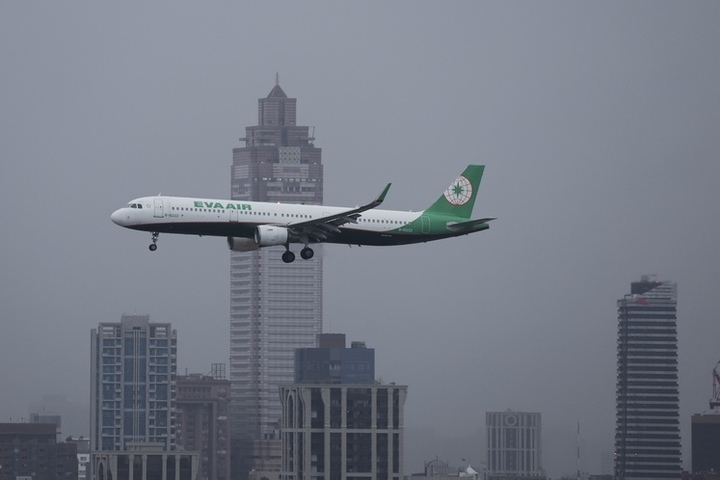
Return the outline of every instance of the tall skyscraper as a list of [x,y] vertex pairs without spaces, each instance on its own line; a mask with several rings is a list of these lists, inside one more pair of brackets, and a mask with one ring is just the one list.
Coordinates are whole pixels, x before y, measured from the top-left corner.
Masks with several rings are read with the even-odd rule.
[[91,430],[90,434],[91,478],[98,480],[123,480],[167,479],[195,480],[199,469],[198,454],[194,452],[177,452],[175,431],[177,347],[176,334],[169,323],[150,323],[148,315],[122,315],[120,323],[101,323],[91,333]]
[[[315,336],[322,331],[322,250],[317,245],[314,258],[286,264],[280,259],[285,247],[280,246],[245,252],[231,252],[230,348],[231,428],[235,458],[232,473],[242,476],[251,469],[277,471],[280,465],[280,426],[281,408],[278,392],[279,385],[293,382],[294,349],[314,346]],[[268,96],[258,100],[258,125],[246,127],[245,147],[234,148],[231,175],[231,195],[234,200],[322,204],[323,172],[320,149],[314,146],[308,126],[296,126],[296,99],[288,97],[277,82]]]
[[407,386],[377,384],[374,377],[375,350],[366,348],[363,342],[353,342],[352,348],[345,348],[344,335],[319,335],[317,348],[300,349],[296,351],[296,380],[294,384],[281,387],[282,409],[282,459],[281,480],[313,479],[318,480],[370,478],[380,480],[400,480],[404,478],[403,461],[404,439],[404,404],[407,392]]
[[615,455],[615,474],[617,479],[681,479],[681,455],[679,421],[678,355],[677,340],[677,284],[666,281],[655,281],[644,275],[639,282],[631,282],[631,292],[617,302],[618,314]]
[[544,477],[541,461],[541,414],[536,412],[518,412],[509,410],[502,412],[486,412],[487,452],[487,471],[489,479],[498,478],[533,478]]

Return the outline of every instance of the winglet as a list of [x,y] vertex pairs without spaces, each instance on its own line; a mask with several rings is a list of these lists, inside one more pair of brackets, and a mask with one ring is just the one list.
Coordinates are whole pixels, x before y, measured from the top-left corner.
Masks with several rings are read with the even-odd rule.
[[382,204],[392,184],[393,183],[388,183],[387,185],[382,192],[372,204],[373,204],[373,208]]

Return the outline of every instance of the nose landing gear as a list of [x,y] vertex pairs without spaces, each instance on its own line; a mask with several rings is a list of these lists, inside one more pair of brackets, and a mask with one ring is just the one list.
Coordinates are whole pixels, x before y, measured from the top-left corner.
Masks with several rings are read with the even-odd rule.
[[157,250],[157,243],[159,235],[159,232],[152,232],[152,244],[149,245],[149,250],[153,252]]

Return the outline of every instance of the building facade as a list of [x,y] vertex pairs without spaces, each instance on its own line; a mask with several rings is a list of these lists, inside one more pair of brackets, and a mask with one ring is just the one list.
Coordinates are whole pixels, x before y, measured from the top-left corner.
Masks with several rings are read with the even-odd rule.
[[[404,478],[404,405],[407,393],[407,386],[376,384],[374,378],[374,351],[357,342],[350,349],[326,346],[321,339],[317,348],[299,350],[296,375],[302,382],[281,387],[282,411],[282,466],[280,476],[282,480],[359,479],[363,478],[385,480]],[[353,372],[351,383],[345,383],[346,376],[337,372]]]
[[[315,336],[322,331],[322,263],[321,246],[317,246],[314,258],[285,264],[280,257],[286,248],[280,246],[245,252],[231,251],[230,308],[230,338],[231,426],[235,461],[232,470],[243,479],[252,468],[258,471],[278,471],[280,460],[280,424],[281,408],[278,392],[278,385],[293,383],[294,349],[314,346]],[[234,149],[231,173],[231,195],[234,200],[321,204],[323,199],[323,169],[320,149],[314,146],[308,126],[296,126],[296,99],[288,97],[277,83],[268,96],[258,100],[258,125],[246,127],[245,146]]]
[[294,362],[295,368],[294,382],[298,384],[316,384],[320,383],[335,384],[357,384],[374,383],[375,375],[375,360],[374,349],[367,348],[364,342],[352,342],[351,348],[345,348],[345,334],[318,334],[317,339],[317,347],[296,349]]
[[0,423],[0,480],[15,480],[20,479],[43,480],[54,480],[58,478],[78,478],[77,450],[73,443],[56,443],[56,432],[57,428],[55,423]]
[[691,471],[696,474],[709,473],[714,473],[720,476],[720,414],[716,413],[708,414],[693,414],[691,420],[691,437],[692,441],[691,450]]
[[545,477],[542,469],[541,414],[536,412],[517,412],[509,410],[502,412],[486,412],[487,456],[487,474],[490,479],[510,478]]
[[230,381],[223,379],[219,379],[206,375],[195,374],[193,375],[178,376],[177,385],[177,401],[176,438],[178,450],[197,451],[200,455],[200,478],[207,480],[230,480],[230,442],[229,421]]
[[157,444],[135,444],[128,445],[125,451],[107,451],[93,452],[92,458],[94,473],[93,480],[199,480],[200,463],[197,452],[165,451]]
[[76,446],[77,458],[77,480],[88,480],[90,477],[89,473],[90,457],[90,442],[89,438],[79,437],[71,437],[66,438],[65,442],[68,444],[73,444]]
[[681,458],[679,408],[677,323],[677,287],[675,283],[664,281],[655,281],[644,275],[640,281],[631,283],[631,292],[617,302],[618,311],[616,409],[615,454],[615,476],[619,479],[681,479]]

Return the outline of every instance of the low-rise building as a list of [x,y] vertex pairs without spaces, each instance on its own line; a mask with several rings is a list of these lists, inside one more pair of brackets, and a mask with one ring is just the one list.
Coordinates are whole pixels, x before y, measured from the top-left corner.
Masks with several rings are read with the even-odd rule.
[[0,479],[16,479],[26,477],[35,480],[54,480],[58,478],[77,478],[78,467],[76,455],[76,448],[74,444],[57,444],[56,439],[57,428],[55,423],[0,423]]

